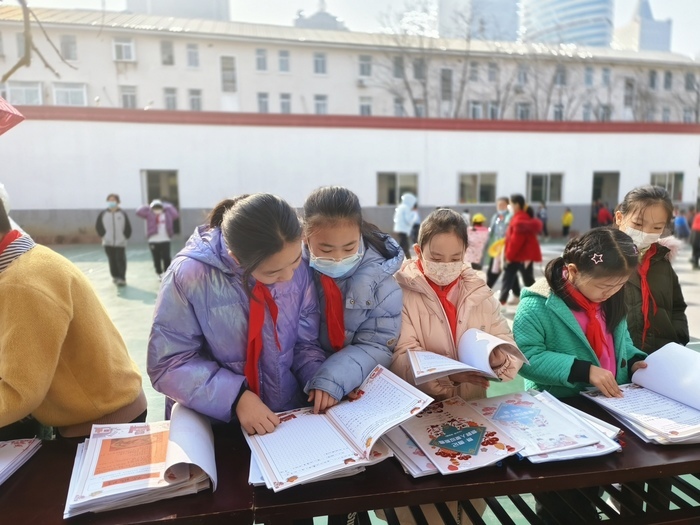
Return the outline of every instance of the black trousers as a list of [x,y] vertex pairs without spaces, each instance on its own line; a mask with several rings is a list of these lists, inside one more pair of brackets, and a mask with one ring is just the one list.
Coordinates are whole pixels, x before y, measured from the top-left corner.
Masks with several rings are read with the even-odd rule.
[[156,273],[160,275],[168,268],[171,262],[170,247],[171,242],[166,242],[149,243],[149,245]]
[[406,259],[410,259],[411,257],[410,252],[408,235],[404,233],[398,233],[398,242],[400,246],[404,252]]
[[110,273],[113,279],[118,279],[125,280],[127,264],[126,257],[126,251],[125,247],[104,246],[105,251],[109,260]]
[[570,226],[563,226],[562,229],[562,235],[565,239],[566,238],[569,236]]
[[[492,289],[493,288],[502,272],[493,272],[493,258],[491,258],[486,274],[487,276],[487,286]],[[511,289],[516,297],[520,297],[520,284],[518,279],[516,278]]]
[[507,302],[508,295],[511,289],[515,292],[515,283],[518,279],[518,272],[522,275],[524,287],[532,286],[535,282],[534,275],[534,263],[531,263],[526,267],[524,263],[511,262],[506,265],[502,282],[502,287],[500,297],[500,302],[503,303]]

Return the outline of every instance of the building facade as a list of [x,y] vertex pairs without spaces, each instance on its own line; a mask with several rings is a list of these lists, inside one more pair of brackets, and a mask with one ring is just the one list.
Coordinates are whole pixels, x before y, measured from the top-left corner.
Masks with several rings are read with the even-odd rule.
[[596,47],[608,47],[612,41],[613,31],[613,0],[522,0],[522,16],[521,20],[523,40],[527,42],[555,44],[573,44]]
[[666,52],[670,51],[672,26],[672,20],[658,20],[653,17],[649,0],[639,0],[633,19],[625,26],[616,29],[614,42],[616,46],[622,49],[628,49],[638,51],[659,51]]

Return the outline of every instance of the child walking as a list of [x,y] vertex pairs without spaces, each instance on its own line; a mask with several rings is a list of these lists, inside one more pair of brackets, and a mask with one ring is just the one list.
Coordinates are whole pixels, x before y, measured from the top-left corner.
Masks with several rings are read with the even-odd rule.
[[114,284],[118,286],[125,286],[127,265],[126,254],[126,246],[132,232],[131,225],[127,215],[120,207],[120,200],[119,195],[112,193],[106,197],[107,208],[101,211],[96,220],[96,232],[102,239],[102,243],[108,258],[110,273]]
[[668,229],[672,219],[673,205],[667,191],[662,188],[648,185],[632,189],[625,197],[615,213],[615,221],[619,228],[631,237],[638,249],[640,261],[637,272],[632,274],[625,288],[625,300],[627,305],[629,330],[636,347],[648,353],[654,352],[669,342],[675,342],[685,346],[689,341],[689,331],[687,318],[685,313],[686,305],[677,275],[672,267],[671,258],[679,249],[681,242],[671,236],[660,238]]
[[142,206],[136,211],[136,215],[146,220],[146,227],[149,246],[157,275],[161,280],[163,274],[168,268],[171,262],[170,247],[170,242],[174,232],[173,227],[173,223],[179,216],[177,209],[171,204],[158,199],[154,199],[149,206]]
[[274,412],[303,406],[306,400],[302,388],[315,374],[326,357],[318,342],[319,317],[317,297],[306,262],[302,261],[301,225],[295,212],[284,200],[269,194],[260,193],[223,201],[211,212],[208,224],[197,228],[164,277],[156,304],[147,357],[148,372],[155,389],[183,405],[222,422],[237,420],[249,434],[273,432],[279,421]]
[[[415,384],[407,351],[413,349],[422,349],[457,359],[457,345],[463,333],[470,328],[477,328],[510,342],[514,342],[507,322],[500,312],[500,306],[490,289],[471,267],[463,262],[468,245],[467,225],[459,213],[448,209],[440,209],[431,213],[421,225],[418,243],[413,247],[418,258],[408,262],[395,276],[404,293],[401,334],[393,356],[391,370],[408,382]],[[419,385],[419,388],[437,400],[443,400],[457,395],[466,400],[485,397],[488,381],[482,376],[472,373],[460,373]],[[495,373],[503,380],[514,379],[522,363],[497,347],[491,354],[490,363]],[[424,508],[430,523],[443,523],[432,509]],[[400,523],[414,523],[406,508],[405,519]],[[477,507],[483,510],[486,504],[477,501]],[[455,514],[455,502],[449,504]],[[469,523],[464,516],[461,523]]]

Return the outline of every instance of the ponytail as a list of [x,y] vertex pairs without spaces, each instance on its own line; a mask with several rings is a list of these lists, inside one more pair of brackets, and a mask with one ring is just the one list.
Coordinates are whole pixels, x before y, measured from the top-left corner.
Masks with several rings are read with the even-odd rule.
[[206,221],[210,229],[221,228],[223,221],[225,212],[230,209],[239,201],[249,196],[247,193],[239,196],[222,200],[211,210],[207,216]]

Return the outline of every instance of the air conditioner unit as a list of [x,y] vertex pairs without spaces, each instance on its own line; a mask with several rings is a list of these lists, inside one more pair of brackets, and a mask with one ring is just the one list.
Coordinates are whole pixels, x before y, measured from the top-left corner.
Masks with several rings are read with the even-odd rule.
[[363,88],[367,87],[365,79],[359,78],[361,79],[358,79],[356,84],[358,88]]

